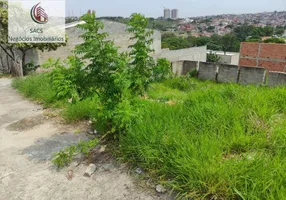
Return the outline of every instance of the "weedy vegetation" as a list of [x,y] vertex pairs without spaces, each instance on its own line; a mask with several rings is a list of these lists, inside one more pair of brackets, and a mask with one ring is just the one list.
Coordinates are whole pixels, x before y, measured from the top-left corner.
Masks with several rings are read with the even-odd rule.
[[[54,67],[51,72],[15,80],[13,86],[26,96],[43,103],[47,106],[58,107],[62,109],[61,115],[69,122],[84,119],[92,119],[95,127],[104,136],[109,135],[113,137],[120,151],[120,156],[127,161],[143,168],[161,183],[178,193],[178,198],[201,199],[263,199],[268,200],[285,199],[286,195],[286,87],[269,88],[264,86],[245,86],[234,84],[219,84],[209,81],[201,81],[187,77],[172,77],[169,62],[165,59],[161,59],[156,62],[150,57],[152,40],[150,40],[151,31],[146,30],[147,22],[141,14],[132,14],[130,21],[130,32],[134,34],[134,44],[130,53],[119,54],[113,42],[104,40],[108,34],[99,32],[104,26],[95,18],[95,14],[91,13],[81,17],[86,23],[78,26],[86,32],[82,36],[84,43],[76,47],[72,56],[66,61],[49,61],[45,66]],[[52,161],[59,167],[63,167],[72,161],[72,157],[78,153],[87,154],[99,141],[95,139],[88,142],[81,142],[55,154]],[[190,77],[197,73],[193,72]]]

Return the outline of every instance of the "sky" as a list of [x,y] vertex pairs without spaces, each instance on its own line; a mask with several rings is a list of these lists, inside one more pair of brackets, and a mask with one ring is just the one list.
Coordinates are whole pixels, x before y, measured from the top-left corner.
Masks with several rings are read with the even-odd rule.
[[84,13],[89,9],[95,10],[97,14],[97,17],[108,16],[120,16],[127,17],[131,15],[132,13],[137,12],[141,13],[148,17],[159,17],[163,15],[163,11],[164,7],[172,9],[175,8],[179,9],[179,17],[183,18],[187,17],[204,16],[208,15],[225,14],[231,14],[254,13],[268,11],[286,11],[286,0],[66,0],[67,7],[66,8],[66,15],[70,16],[73,14],[77,16]]

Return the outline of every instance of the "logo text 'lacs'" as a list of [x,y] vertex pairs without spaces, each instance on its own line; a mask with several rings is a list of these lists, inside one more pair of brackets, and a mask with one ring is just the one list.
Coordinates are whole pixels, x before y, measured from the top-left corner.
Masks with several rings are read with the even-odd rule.
[[37,3],[39,4],[34,5],[31,10],[31,17],[33,20],[35,22],[39,24],[46,24],[48,21],[48,15],[46,14],[44,9],[40,6],[38,5],[41,3]]

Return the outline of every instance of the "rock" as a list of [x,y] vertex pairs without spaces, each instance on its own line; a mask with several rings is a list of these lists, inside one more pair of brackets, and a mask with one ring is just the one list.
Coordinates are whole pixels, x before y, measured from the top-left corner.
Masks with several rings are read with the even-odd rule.
[[106,148],[106,145],[105,145],[101,146],[101,147],[99,151],[101,153],[105,152]]
[[141,173],[142,175],[143,171],[141,168],[137,168],[135,171],[136,173],[140,175]]
[[165,193],[167,191],[163,186],[159,184],[159,185],[156,186],[156,191],[159,193]]
[[69,170],[66,176],[68,180],[72,181],[70,180],[72,180],[74,175],[72,174],[74,174],[73,170]]
[[89,128],[91,129],[88,129],[88,134],[93,135],[94,133],[93,129]]
[[89,128],[87,132],[88,132],[88,134],[92,135],[96,135],[97,133],[97,131],[92,129],[93,128]]
[[84,174],[85,177],[91,177],[94,173],[96,169],[96,166],[94,164],[90,164],[86,170]]

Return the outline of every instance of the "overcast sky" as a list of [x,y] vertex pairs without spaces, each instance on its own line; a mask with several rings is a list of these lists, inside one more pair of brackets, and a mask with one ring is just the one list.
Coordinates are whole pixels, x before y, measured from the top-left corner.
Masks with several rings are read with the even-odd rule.
[[230,14],[253,13],[268,11],[286,11],[286,0],[66,0],[67,3],[66,14],[71,16],[73,12],[75,16],[85,12],[89,9],[94,9],[96,12],[98,17],[103,16],[122,16],[127,17],[134,12],[138,12],[143,14],[149,17],[159,17],[163,15],[163,11],[164,7],[172,9],[173,8],[179,9],[179,17],[189,17],[210,15],[221,14]]

